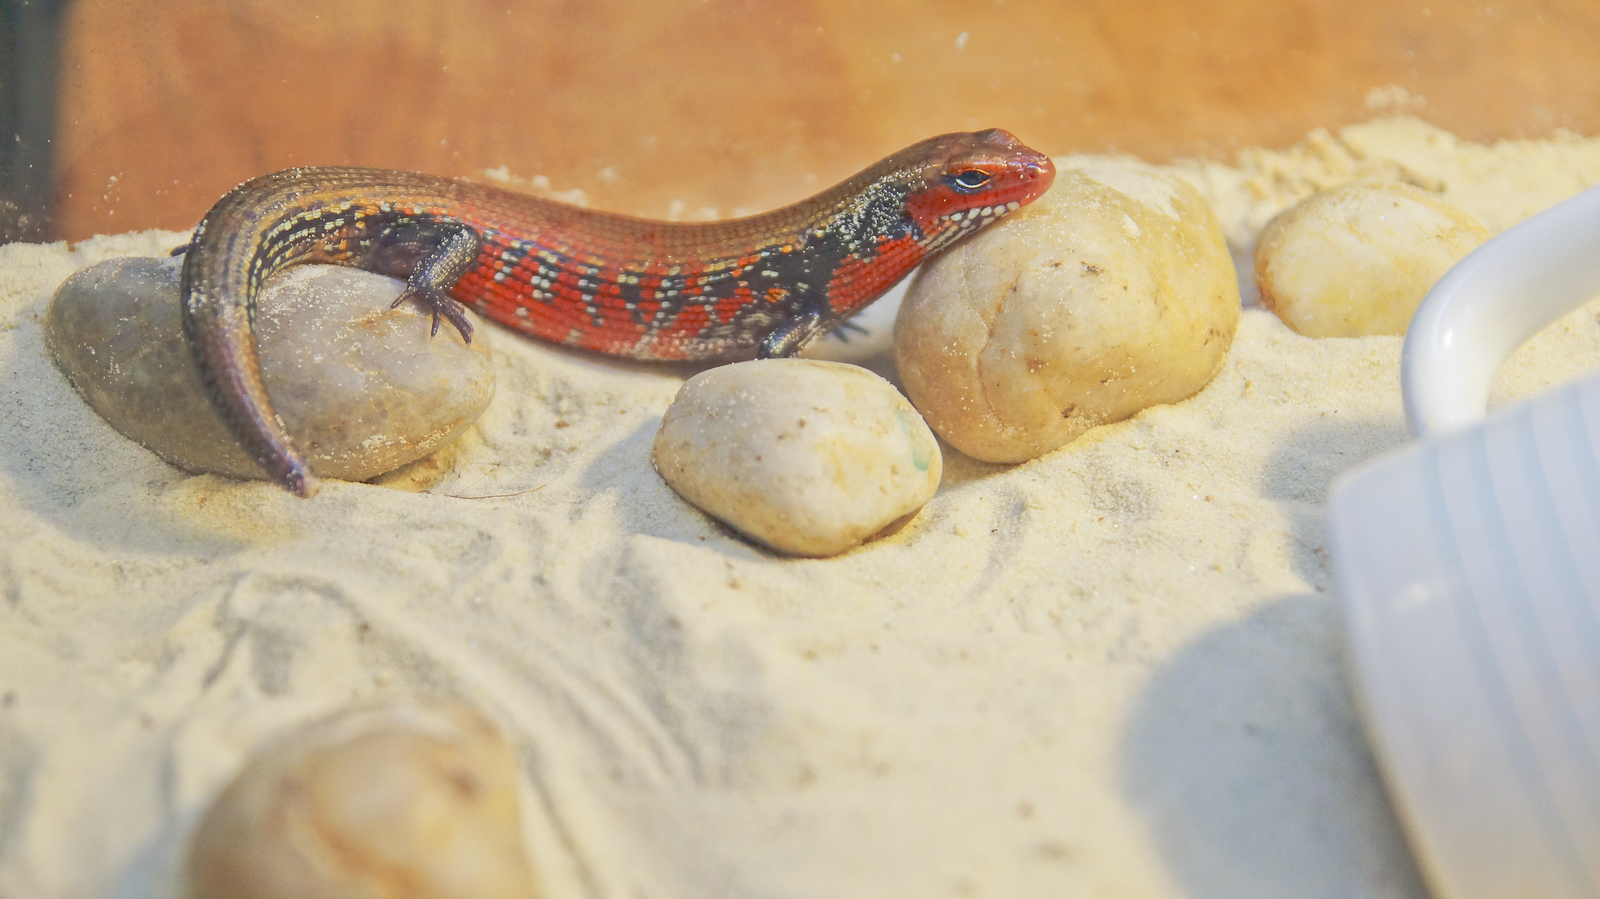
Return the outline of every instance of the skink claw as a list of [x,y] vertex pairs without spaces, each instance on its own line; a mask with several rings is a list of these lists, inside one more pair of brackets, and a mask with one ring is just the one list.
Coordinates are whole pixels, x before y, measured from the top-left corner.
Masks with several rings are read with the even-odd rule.
[[475,263],[483,242],[476,231],[460,225],[437,228],[426,238],[420,233],[403,233],[396,237],[396,247],[402,249],[429,238],[436,242],[407,278],[407,289],[393,302],[392,309],[408,299],[415,299],[432,313],[431,336],[437,336],[442,318],[448,320],[458,331],[465,342],[470,344],[474,330],[462,305],[448,294],[458,278]]
[[470,344],[475,329],[466,315],[464,307],[456,300],[444,293],[436,290],[427,285],[409,284],[403,293],[393,301],[390,308],[397,308],[407,300],[416,300],[432,317],[430,336],[437,336],[440,327],[441,319],[447,320],[460,334],[464,342]]

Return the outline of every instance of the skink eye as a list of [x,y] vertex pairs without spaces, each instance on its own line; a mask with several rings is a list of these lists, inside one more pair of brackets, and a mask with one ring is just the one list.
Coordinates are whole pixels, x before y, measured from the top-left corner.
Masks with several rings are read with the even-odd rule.
[[958,191],[966,193],[975,192],[982,189],[988,185],[992,179],[988,173],[978,169],[968,169],[952,175],[945,175],[946,182]]

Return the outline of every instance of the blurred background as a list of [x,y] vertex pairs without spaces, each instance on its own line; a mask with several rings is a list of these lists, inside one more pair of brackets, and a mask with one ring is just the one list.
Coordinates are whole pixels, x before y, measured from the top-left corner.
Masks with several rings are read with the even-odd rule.
[[1289,146],[1315,127],[1333,128],[1395,110],[1414,114],[1472,140],[1600,133],[1600,8],[1598,0],[713,0],[340,0],[0,0],[0,241],[69,239],[155,227],[189,229],[223,192],[251,176],[294,165],[360,164],[494,180],[627,213],[662,218],[702,218],[760,211],[804,197],[920,138],[945,131],[999,126],[1048,153],[1119,151],[1156,161],[1198,155],[1226,158],[1237,146]]

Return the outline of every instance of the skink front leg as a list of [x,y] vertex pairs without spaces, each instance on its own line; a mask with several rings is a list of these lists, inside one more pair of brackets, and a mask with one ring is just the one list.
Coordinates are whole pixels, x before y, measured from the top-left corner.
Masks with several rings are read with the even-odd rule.
[[408,299],[416,300],[433,313],[431,334],[437,335],[442,317],[456,328],[465,342],[471,343],[473,327],[460,303],[449,295],[450,288],[475,264],[483,244],[482,238],[475,229],[461,224],[437,222],[407,226],[385,236],[374,254],[371,270],[407,278],[407,287],[391,306],[397,307]]
[[759,346],[756,355],[757,359],[790,357],[797,353],[814,339],[822,334],[822,317],[818,310],[808,309],[779,324],[765,337]]

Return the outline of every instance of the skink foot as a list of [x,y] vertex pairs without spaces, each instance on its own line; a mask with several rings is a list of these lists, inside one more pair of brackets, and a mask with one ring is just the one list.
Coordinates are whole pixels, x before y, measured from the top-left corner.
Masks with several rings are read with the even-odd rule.
[[437,336],[442,318],[454,326],[465,342],[471,343],[473,328],[462,305],[448,294],[450,290],[464,273],[473,267],[482,248],[482,239],[474,229],[466,226],[434,222],[401,229],[388,235],[375,258],[372,270],[390,274],[403,274],[408,270],[407,289],[391,304],[393,308],[412,298],[432,313],[431,335]]

